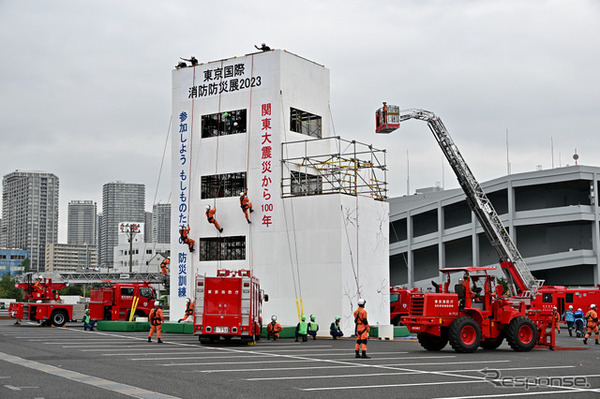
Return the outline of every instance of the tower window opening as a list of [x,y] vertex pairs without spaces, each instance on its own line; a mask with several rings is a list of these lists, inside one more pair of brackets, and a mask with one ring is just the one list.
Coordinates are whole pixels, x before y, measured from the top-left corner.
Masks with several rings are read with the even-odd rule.
[[245,236],[232,236],[230,237],[214,237],[200,238],[199,243],[199,260],[202,261],[229,260],[245,260],[246,256],[246,243]]
[[216,136],[242,133],[246,133],[247,129],[247,113],[245,108],[240,110],[226,111],[219,113],[209,114],[201,116],[201,126],[202,138],[216,137]]
[[246,172],[238,172],[236,173],[231,173],[218,175],[202,176],[201,179],[201,199],[219,198],[226,197],[237,197],[246,187]]
[[297,195],[311,195],[318,194],[322,193],[323,180],[321,176],[312,175],[307,173],[299,172],[295,171],[291,171],[291,190],[292,194]]
[[306,135],[311,137],[322,138],[322,120],[321,116],[316,115],[303,111],[294,108],[290,108],[290,130],[294,132]]

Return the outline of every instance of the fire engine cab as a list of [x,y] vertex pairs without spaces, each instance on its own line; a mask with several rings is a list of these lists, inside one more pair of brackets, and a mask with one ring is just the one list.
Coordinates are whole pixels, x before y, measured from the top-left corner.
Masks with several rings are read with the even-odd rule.
[[[258,278],[252,275],[251,270],[243,270],[233,271],[220,269],[215,277],[197,276],[195,292],[195,311],[193,332],[199,337],[200,342],[204,343],[217,341],[221,339],[228,341],[233,338],[248,341],[255,341],[259,339],[262,327],[262,306],[263,296]],[[264,300],[268,301],[268,296],[264,294]]]

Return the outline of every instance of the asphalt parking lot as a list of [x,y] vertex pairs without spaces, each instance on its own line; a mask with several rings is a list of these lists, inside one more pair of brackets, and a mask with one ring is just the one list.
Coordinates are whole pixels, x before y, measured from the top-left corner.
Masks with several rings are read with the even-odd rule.
[[14,327],[11,320],[0,320],[0,398],[253,398],[282,398],[299,397],[338,398],[350,395],[362,395],[375,398],[459,398],[542,397],[548,396],[581,398],[600,397],[600,345],[589,345],[583,350],[566,350],[584,348],[581,339],[572,338],[564,331],[557,338],[559,350],[538,349],[525,353],[513,352],[505,343],[496,351],[479,350],[472,354],[457,354],[449,346],[440,352],[425,352],[415,340],[369,341],[368,350],[371,359],[355,359],[352,339],[334,340],[324,338],[304,343],[291,340],[268,341],[262,340],[255,345],[227,345],[203,346],[194,336],[181,334],[163,334],[164,344],[146,343],[146,332],[122,332],[84,331],[78,323],[67,324],[64,328],[39,327],[31,322]]

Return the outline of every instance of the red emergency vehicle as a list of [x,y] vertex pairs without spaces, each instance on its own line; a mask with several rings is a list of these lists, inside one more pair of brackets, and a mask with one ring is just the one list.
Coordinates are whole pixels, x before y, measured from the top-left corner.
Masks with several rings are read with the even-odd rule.
[[[156,293],[148,281],[143,282],[123,283],[117,283],[107,287],[97,288],[91,290],[89,303],[90,315],[92,319],[101,320],[129,320],[132,309],[135,317],[148,317],[156,299]],[[135,310],[133,308],[135,303]]]
[[390,320],[391,324],[398,326],[402,324],[401,321],[401,317],[409,315],[410,309],[411,292],[418,292],[418,289],[414,288],[413,290],[406,289],[401,286],[394,286],[390,288]]
[[538,294],[531,300],[531,307],[533,308],[552,311],[553,307],[557,307],[558,312],[562,315],[568,309],[571,304],[576,311],[579,307],[585,312],[589,309],[591,304],[600,305],[600,287],[585,287],[571,288],[563,286],[543,286],[538,289]]
[[[204,343],[217,341],[221,339],[228,341],[233,338],[248,341],[259,340],[262,327],[262,306],[263,296],[258,278],[252,275],[250,270],[240,270],[236,271],[224,270],[217,270],[217,277],[196,276],[195,300],[194,333],[199,337],[200,342]],[[264,300],[268,301],[268,296],[264,294]]]

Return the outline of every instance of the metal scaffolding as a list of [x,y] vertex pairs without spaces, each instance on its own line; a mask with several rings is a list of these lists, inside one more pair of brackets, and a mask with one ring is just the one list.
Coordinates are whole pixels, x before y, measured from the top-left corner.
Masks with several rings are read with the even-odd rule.
[[355,141],[344,140],[338,136],[326,138],[295,141],[282,143],[282,177],[281,181],[282,197],[291,197],[337,193],[367,196],[380,201],[386,200],[388,192],[386,157],[386,151],[376,149],[369,145]]

